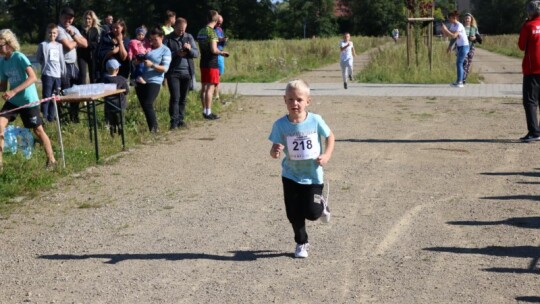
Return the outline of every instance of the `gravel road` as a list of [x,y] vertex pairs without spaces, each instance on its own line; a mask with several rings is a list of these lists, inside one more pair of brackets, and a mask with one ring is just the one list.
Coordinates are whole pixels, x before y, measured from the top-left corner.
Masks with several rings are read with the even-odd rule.
[[[330,186],[331,223],[309,222],[311,248],[308,259],[294,259],[292,231],[286,218],[282,196],[279,161],[270,158],[268,136],[273,121],[287,111],[281,97],[246,97],[230,105],[220,121],[196,123],[188,130],[166,134],[157,144],[136,147],[110,164],[94,167],[79,175],[62,180],[52,190],[35,199],[28,200],[8,218],[0,220],[0,303],[515,303],[540,302],[538,285],[540,249],[538,208],[540,180],[540,169],[537,164],[538,144],[519,144],[516,139],[526,132],[521,100],[515,98],[391,97],[329,96],[316,96],[310,110],[321,114],[337,136],[336,150],[326,170]],[[503,59],[486,61],[479,51],[477,61],[494,66]]]

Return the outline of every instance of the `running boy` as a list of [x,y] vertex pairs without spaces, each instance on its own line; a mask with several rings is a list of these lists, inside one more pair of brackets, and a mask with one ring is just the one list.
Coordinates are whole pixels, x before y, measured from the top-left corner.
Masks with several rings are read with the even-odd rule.
[[[333,133],[324,121],[320,115],[307,112],[306,108],[311,103],[310,88],[304,80],[294,80],[288,83],[285,91],[284,100],[289,114],[279,119],[274,123],[269,139],[273,143],[269,154],[274,158],[279,158],[283,152],[285,156],[282,162],[282,179],[284,191],[284,198],[287,217],[293,228],[296,243],[295,258],[307,258],[309,246],[305,219],[313,221],[320,218],[325,223],[330,220],[330,211],[326,201],[322,195],[323,187],[323,167],[330,159],[334,148],[335,138]],[[325,137],[325,144],[324,153],[321,142],[321,137]]]
[[354,58],[356,54],[353,42],[350,39],[350,33],[346,32],[343,37],[343,39],[340,43],[340,64],[342,72],[342,76],[344,84],[344,89],[347,89],[347,78],[352,81],[353,79],[353,64]]
[[20,52],[20,45],[14,33],[8,29],[1,29],[0,34],[0,92],[4,93],[0,96],[6,101],[0,111],[0,173],[2,170],[2,156],[4,141],[4,133],[8,123],[14,121],[19,114],[25,128],[31,128],[42,144],[47,157],[46,168],[53,168],[56,164],[56,162],[50,140],[43,127],[43,122],[40,113],[39,105],[27,106],[30,104],[39,101],[37,90],[35,84],[37,78],[30,62],[26,56]]

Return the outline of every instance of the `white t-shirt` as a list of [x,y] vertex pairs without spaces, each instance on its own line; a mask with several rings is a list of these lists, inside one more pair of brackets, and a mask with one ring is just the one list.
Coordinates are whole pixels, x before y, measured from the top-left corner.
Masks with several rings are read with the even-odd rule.
[[340,56],[341,61],[346,61],[353,58],[352,50],[354,47],[353,42],[351,41],[347,42],[343,40],[343,41],[340,42],[340,49],[342,48],[349,43],[349,46],[342,50]]
[[467,35],[464,26],[459,22],[455,22],[457,23],[452,23],[449,29],[450,31],[454,33],[458,32],[459,34],[456,41],[456,45],[459,47],[469,45],[469,43]]
[[[68,51],[67,52],[64,48],[64,58],[66,63],[76,63],[77,59],[77,53],[76,48],[74,48]],[[64,27],[60,24],[58,26],[58,35],[56,41],[59,42],[64,39],[68,39],[69,42],[74,41],[74,40],[71,35],[69,35]],[[70,26],[74,33],[74,36],[81,35],[80,31],[75,27],[71,25]]]

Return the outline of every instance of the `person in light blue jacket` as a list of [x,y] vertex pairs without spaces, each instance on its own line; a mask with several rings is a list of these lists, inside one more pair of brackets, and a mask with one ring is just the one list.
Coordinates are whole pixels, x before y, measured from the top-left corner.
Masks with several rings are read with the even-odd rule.
[[164,74],[168,71],[172,56],[169,48],[163,44],[164,32],[160,27],[156,26],[150,32],[150,41],[152,49],[151,51],[147,53],[144,59],[138,59],[137,63],[142,62],[144,63],[143,78],[146,83],[143,84],[137,83],[135,90],[147,121],[148,126],[150,133],[157,133],[158,129],[158,124],[156,114],[154,108],[154,102],[158,95],[164,80]]

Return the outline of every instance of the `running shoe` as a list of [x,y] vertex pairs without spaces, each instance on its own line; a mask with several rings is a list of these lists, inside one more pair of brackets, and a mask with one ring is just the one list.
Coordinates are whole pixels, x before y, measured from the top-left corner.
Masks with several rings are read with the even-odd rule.
[[297,258],[306,258],[308,257],[309,243],[306,243],[302,244],[298,244],[296,245],[295,256]]

